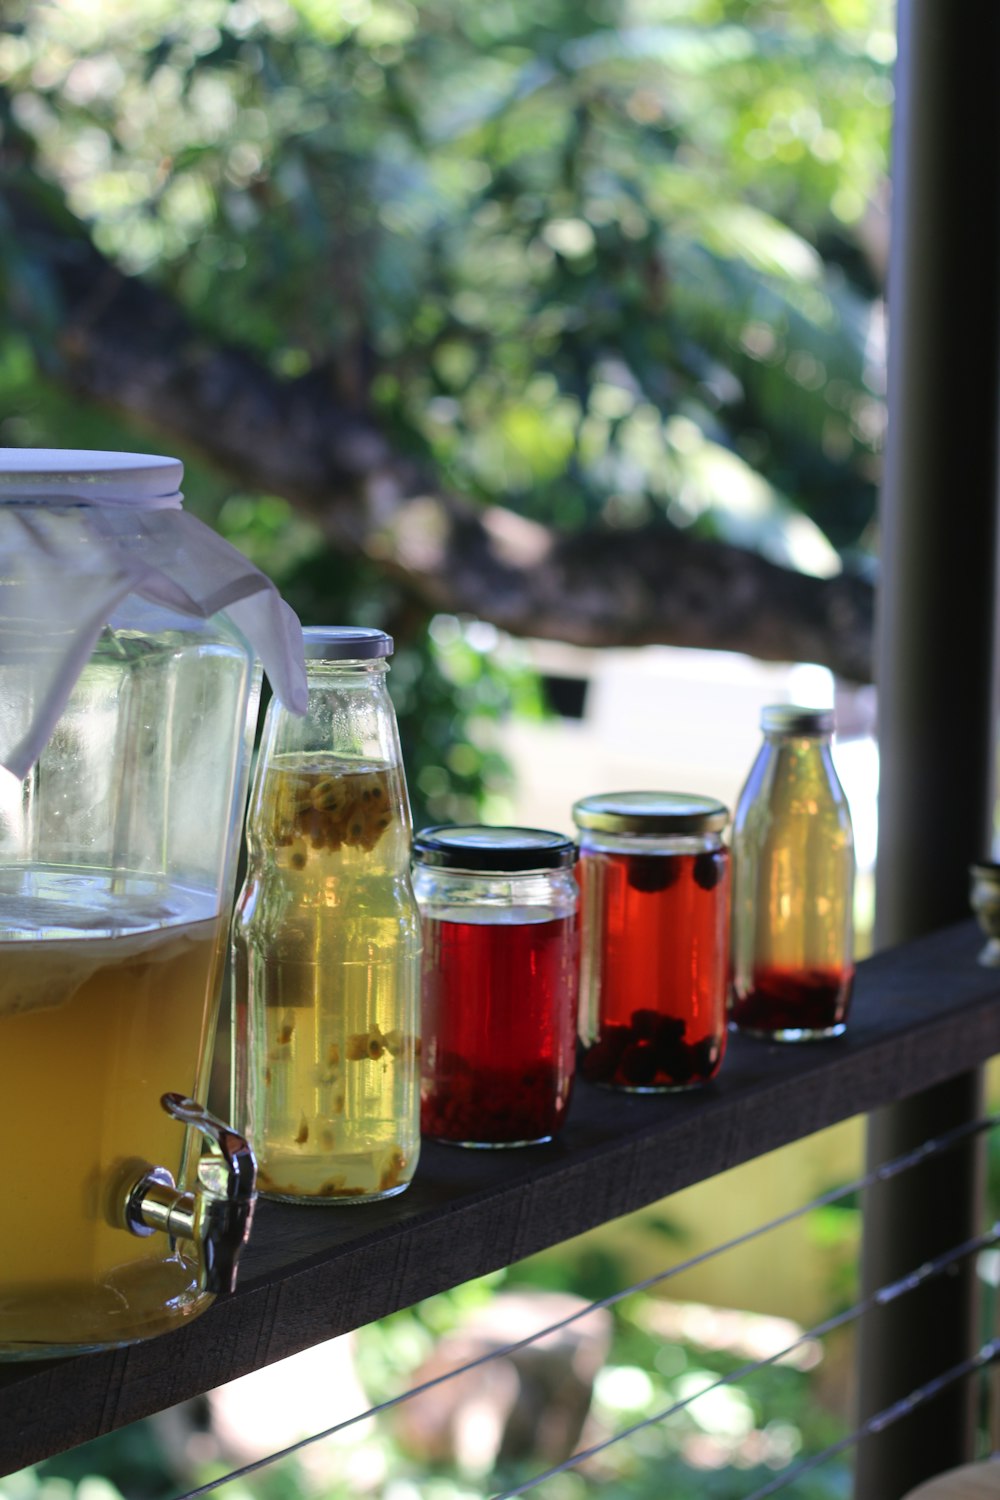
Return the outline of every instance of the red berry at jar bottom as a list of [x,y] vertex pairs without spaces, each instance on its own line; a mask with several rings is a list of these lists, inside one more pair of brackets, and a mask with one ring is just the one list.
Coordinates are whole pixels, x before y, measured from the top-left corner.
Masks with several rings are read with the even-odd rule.
[[703,1036],[692,1044],[685,1040],[686,1022],[672,1017],[662,1017],[647,1009],[634,1012],[630,1024],[604,1026],[595,1042],[584,1048],[580,1067],[582,1075],[590,1082],[633,1090],[659,1090],[694,1086],[709,1081],[719,1069],[725,1046],[725,1031]]
[[726,1035],[728,853],[722,849],[638,855],[587,849],[581,858],[579,870],[589,924],[587,928],[589,989],[583,1003],[593,1009],[584,1017],[581,1071],[590,1082],[637,1092],[690,1088],[711,1080],[722,1062]]
[[552,1137],[561,1124],[569,1102],[570,1086],[553,1066],[539,1063],[522,1070],[470,1069],[461,1057],[439,1057],[432,1087],[425,1082],[421,1110],[421,1132],[432,1139],[485,1145],[541,1142]]
[[798,1032],[822,1035],[845,1025],[853,984],[854,970],[851,966],[844,968],[802,968],[756,967],[753,972],[751,986],[743,991],[735,986],[731,1004],[731,1019],[739,1029],[764,1034]]

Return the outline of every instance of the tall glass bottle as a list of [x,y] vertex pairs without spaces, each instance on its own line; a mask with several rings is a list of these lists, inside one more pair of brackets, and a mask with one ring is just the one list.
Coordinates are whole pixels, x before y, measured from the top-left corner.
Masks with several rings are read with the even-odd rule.
[[855,868],[852,825],[848,804],[832,760],[833,712],[778,704],[762,709],[763,743],[738,802],[732,829],[733,864],[731,1021],[736,1029],[778,1041],[796,1041],[837,1036],[844,1031],[854,976],[852,916]]
[[266,718],[247,823],[248,872],[234,918],[233,1105],[257,1151],[260,1190],[267,1196],[294,1201],[358,1202],[395,1195],[409,1185],[419,1151],[419,917],[409,875],[411,822],[395,718],[385,681],[392,639],[378,630],[323,627],[304,631],[309,687],[309,712],[299,719],[272,702]]

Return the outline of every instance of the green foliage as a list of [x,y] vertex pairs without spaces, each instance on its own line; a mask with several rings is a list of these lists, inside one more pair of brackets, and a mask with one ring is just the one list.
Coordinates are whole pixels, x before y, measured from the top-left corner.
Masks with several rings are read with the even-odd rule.
[[350,562],[327,549],[315,527],[297,518],[285,500],[238,495],[227,498],[213,519],[219,530],[272,577],[305,623],[349,623],[388,629],[396,644],[388,682],[397,717],[415,824],[484,820],[498,824],[510,819],[511,768],[499,748],[500,723],[513,712],[530,717],[545,712],[538,680],[518,643],[503,638],[486,622],[437,615],[428,626],[421,615],[414,615],[397,589],[372,565]]
[[597,515],[623,526],[663,511],[678,523],[769,548],[805,568],[831,569],[837,552],[864,545],[872,513],[882,413],[873,307],[878,285],[860,231],[884,177],[892,50],[888,0],[591,0],[508,0],[489,8],[463,0],[188,0],[182,26],[165,0],[135,8],[115,0],[54,6],[12,1],[0,58],[17,126],[36,141],[41,172],[58,179],[102,246],[128,268],[157,277],[182,300],[209,336],[239,337],[283,376],[323,370],[344,399],[373,403],[400,443],[434,458],[445,482],[569,527]]
[[544,713],[538,680],[516,643],[499,638],[494,628],[478,621],[462,621],[450,616],[437,616],[430,626],[428,646],[397,657],[391,686],[401,730],[416,824],[473,821],[510,822],[511,768],[499,748],[499,724],[513,712],[523,717]]
[[120,1500],[168,1500],[177,1492],[182,1475],[174,1463],[170,1450],[150,1423],[137,1423],[58,1456],[0,1482],[0,1500]]
[[[29,143],[35,163],[18,168],[18,184],[53,200],[56,185],[105,251],[126,269],[155,279],[181,301],[206,340],[239,340],[283,379],[321,373],[341,401],[372,411],[401,448],[432,461],[446,486],[566,528],[598,519],[625,527],[657,516],[821,572],[870,546],[882,420],[879,263],[869,252],[869,221],[884,181],[891,94],[891,0],[385,0],[5,0],[0,40],[0,136]],[[497,751],[496,724],[509,707],[540,713],[539,688],[514,648],[481,622],[441,617],[429,624],[382,570],[332,554],[318,529],[274,496],[246,494],[184,452],[193,506],[273,575],[306,623],[356,622],[389,628],[397,643],[392,676],[416,823],[506,814],[507,769]],[[552,1481],[546,1500],[575,1500],[601,1489],[625,1500],[736,1500],[769,1475],[752,1455],[815,1451],[839,1433],[799,1370],[771,1369],[714,1406],[715,1418],[689,1413],[610,1450],[593,1471]],[[81,408],[58,391],[59,302],[30,246],[10,230],[0,184],[0,442],[64,446],[163,446],[102,412]],[[606,1432],[656,1412],[736,1358],[658,1339],[636,1301],[617,1308],[611,1362],[598,1390],[597,1418]],[[105,1440],[105,1490],[87,1492],[87,1452],[0,1482],[0,1500],[115,1500],[161,1500],[170,1466],[143,1424],[145,1452],[137,1457],[125,1433]],[[395,1316],[359,1337],[359,1363],[372,1399],[390,1394],[470,1299],[522,1276],[514,1271]],[[474,1500],[490,1490],[453,1471],[423,1474],[379,1432],[399,1483],[421,1500]],[[573,1290],[599,1297],[621,1285],[621,1266],[604,1250],[579,1260]],[[289,1460],[271,1475],[226,1489],[227,1496],[312,1493],[304,1468]],[[846,1469],[834,1463],[796,1487],[803,1500],[847,1494]],[[709,1438],[721,1468],[692,1468],[684,1445]],[[325,1495],[364,1493],[348,1478],[330,1480]],[[816,1234],[842,1235],[848,1220],[828,1215]]]
[[[658,1330],[654,1299],[637,1295],[614,1306],[611,1351],[596,1383],[593,1410],[583,1446],[594,1445],[687,1399],[691,1403],[665,1422],[655,1421],[620,1444],[612,1444],[580,1469],[547,1482],[544,1492],[571,1500],[606,1491],[633,1500],[700,1500],[741,1500],[786,1464],[819,1452],[843,1435],[843,1421],[816,1401],[808,1370],[778,1363],[728,1385],[716,1386],[720,1378],[738,1374],[748,1357],[744,1351],[708,1349],[689,1339],[669,1340]],[[432,1299],[361,1332],[358,1343],[359,1371],[373,1400],[386,1400],[410,1383],[405,1371],[415,1369],[431,1350],[435,1336],[461,1324],[461,1317],[499,1287],[547,1286],[600,1297],[597,1287],[581,1288],[578,1263],[559,1280],[555,1262],[547,1256],[541,1264],[531,1261]],[[545,1465],[536,1457],[478,1477],[445,1463],[421,1468],[392,1437],[391,1423],[381,1428],[380,1442],[391,1451],[388,1474],[393,1482],[411,1481],[421,1497],[437,1482],[441,1495],[479,1500],[535,1476]],[[825,1463],[800,1482],[795,1492],[806,1500],[832,1500],[850,1493],[849,1472],[842,1458]],[[614,1290],[623,1286],[623,1265],[611,1269]]]
[[[822,574],[870,544],[881,427],[878,270],[866,252],[866,225],[884,180],[893,48],[889,0],[547,0],[224,0],[128,4],[123,0],[6,1],[0,40],[0,133],[29,148],[16,183],[52,200],[55,186],[109,256],[171,290],[208,339],[239,340],[283,379],[319,373],[340,401],[371,410],[401,448],[432,462],[446,486],[566,528],[595,520],[628,527],[658,516]],[[503,814],[506,777],[489,730],[504,705],[531,693],[521,663],[480,645],[471,620],[443,646],[377,568],[332,557],[316,532],[273,497],[232,493],[190,455],[188,499],[274,574],[310,622],[352,618],[391,627],[400,645],[394,677],[420,820]],[[0,232],[0,307],[11,332],[0,367],[0,442],[151,447],[150,436],[57,396],[59,301],[30,242]]]

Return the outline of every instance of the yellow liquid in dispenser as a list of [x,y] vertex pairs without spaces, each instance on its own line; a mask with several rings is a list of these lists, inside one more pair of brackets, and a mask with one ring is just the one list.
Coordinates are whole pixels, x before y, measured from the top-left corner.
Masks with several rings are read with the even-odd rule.
[[418,1090],[419,924],[408,876],[409,832],[399,773],[391,767],[313,756],[275,757],[268,769],[251,826],[267,853],[247,879],[234,930],[237,994],[246,993],[249,1017],[248,1131],[258,1158],[260,1190],[270,1196],[304,1201],[370,1199],[401,1192],[413,1175],[419,1148]]
[[0,1271],[0,1349],[11,1358],[118,1345],[165,1330],[206,1307],[211,1298],[198,1290],[198,1269],[190,1244],[177,1249],[163,1233],[140,1239],[109,1222],[125,1181],[140,1176],[143,1164],[165,1166],[178,1177],[186,1132],[159,1105],[163,1092],[194,1093],[214,1021],[225,939],[223,924],[205,894],[126,877],[132,914],[126,927],[107,908],[113,881],[106,876],[39,870],[0,875],[0,908],[25,934],[0,943],[0,1092],[8,1134],[3,1183],[7,1229]]

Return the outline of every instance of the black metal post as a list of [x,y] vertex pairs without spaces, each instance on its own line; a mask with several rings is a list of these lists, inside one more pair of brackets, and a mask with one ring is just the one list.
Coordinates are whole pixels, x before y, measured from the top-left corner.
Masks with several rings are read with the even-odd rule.
[[[973,0],[899,0],[889,297],[889,425],[881,521],[881,574],[876,656],[879,709],[880,775],[876,926],[878,945],[899,942],[969,914],[967,865],[989,853],[992,827],[995,700],[993,670],[1000,327],[1000,5]],[[970,1264],[863,1320],[859,1359],[859,1416],[863,1420],[967,1356],[975,1341],[975,1269]],[[971,1147],[868,1192],[864,1206],[863,1287],[868,1293],[961,1241],[978,1227],[979,1151]],[[859,1445],[855,1500],[897,1500],[921,1480],[970,1458],[973,1408],[968,1382]],[[968,1074],[874,1114],[868,1128],[870,1167],[975,1115],[980,1108],[980,1077]]]

